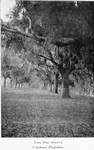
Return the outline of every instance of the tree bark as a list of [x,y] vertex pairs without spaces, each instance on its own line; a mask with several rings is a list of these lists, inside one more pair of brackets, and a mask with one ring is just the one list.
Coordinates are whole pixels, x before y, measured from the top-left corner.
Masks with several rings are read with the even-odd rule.
[[58,93],[58,79],[59,75],[57,71],[55,74],[54,87],[54,93]]
[[63,75],[62,76],[62,98],[71,98],[69,92],[69,79],[67,74]]
[[6,87],[6,78],[4,76],[4,87]]

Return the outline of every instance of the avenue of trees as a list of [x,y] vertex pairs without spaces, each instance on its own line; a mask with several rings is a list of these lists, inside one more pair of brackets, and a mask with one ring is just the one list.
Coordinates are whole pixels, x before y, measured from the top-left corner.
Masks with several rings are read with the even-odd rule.
[[[54,92],[58,94],[58,85],[62,85],[62,98],[66,98],[70,97],[70,86],[74,87],[77,83],[82,87],[90,87],[94,88],[94,2],[82,2],[78,1],[77,3],[73,2],[62,2],[44,1],[46,2],[38,1],[16,1],[16,5],[10,13],[9,16],[11,19],[11,21],[7,23],[1,21],[2,45],[5,49],[6,53],[11,56],[4,55],[2,58],[2,75],[4,78],[4,86],[6,83],[6,79],[8,76],[11,80],[15,80],[16,84],[22,85],[24,83],[30,83],[32,77],[32,73],[39,77],[44,83],[44,87],[49,84],[50,90],[51,92],[53,83],[54,85]],[[19,65],[13,65],[12,60],[8,59],[11,58],[13,49],[15,54],[22,62],[19,63]],[[18,62],[18,60],[15,61]]]

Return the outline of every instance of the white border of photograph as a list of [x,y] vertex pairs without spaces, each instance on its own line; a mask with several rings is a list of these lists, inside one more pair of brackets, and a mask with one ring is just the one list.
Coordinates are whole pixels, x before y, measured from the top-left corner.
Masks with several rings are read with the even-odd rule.
[[[65,150],[94,150],[94,138],[4,138],[0,137],[0,149],[3,150],[35,150],[33,149],[40,150],[48,149],[51,150],[62,150],[60,149]],[[6,5],[8,8],[8,4],[7,6],[9,0],[1,0],[0,3],[0,7],[2,7],[1,2],[2,1],[6,1]],[[0,116],[0,126],[1,124],[1,114]],[[1,74],[1,67],[0,69],[0,76]],[[0,88],[0,94],[1,92],[1,86]],[[1,133],[1,127],[0,129],[0,135]],[[0,102],[0,107],[1,105],[1,100]],[[0,60],[0,64],[1,66],[1,62]],[[0,56],[1,59],[1,54]],[[45,147],[47,148],[42,148]],[[52,0],[48,0],[50,1]],[[66,0],[68,1],[70,0]],[[83,1],[85,0],[81,0]],[[1,50],[0,52],[1,53]]]

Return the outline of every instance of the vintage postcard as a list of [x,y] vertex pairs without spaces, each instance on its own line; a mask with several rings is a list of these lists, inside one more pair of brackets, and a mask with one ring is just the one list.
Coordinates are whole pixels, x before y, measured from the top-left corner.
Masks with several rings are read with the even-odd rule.
[[94,150],[94,1],[55,1],[11,0],[1,0],[1,128],[0,149],[5,150],[7,149],[12,150],[39,150],[43,149],[50,150]]

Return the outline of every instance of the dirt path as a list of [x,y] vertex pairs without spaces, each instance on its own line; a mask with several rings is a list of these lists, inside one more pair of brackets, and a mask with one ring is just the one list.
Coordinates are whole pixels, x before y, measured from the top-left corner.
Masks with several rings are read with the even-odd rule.
[[94,136],[94,101],[92,97],[92,99],[82,98],[68,99],[64,99],[60,98],[60,95],[51,93],[43,90],[33,89],[28,88],[26,89],[2,89],[2,136],[5,137],[90,137]]

